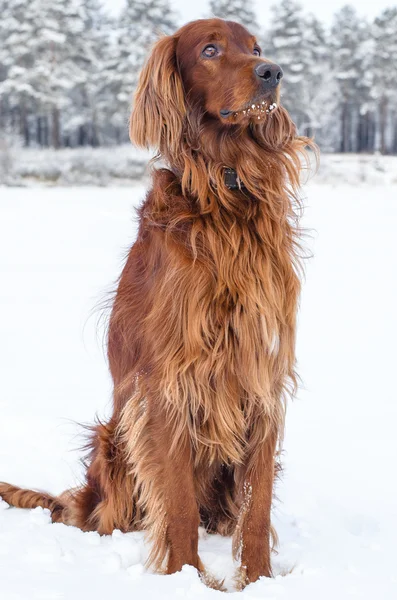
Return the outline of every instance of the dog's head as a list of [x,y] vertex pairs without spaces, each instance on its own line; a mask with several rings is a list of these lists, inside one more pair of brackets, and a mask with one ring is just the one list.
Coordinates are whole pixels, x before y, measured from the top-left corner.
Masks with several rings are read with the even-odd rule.
[[179,152],[180,142],[189,121],[199,121],[201,125],[210,122],[212,127],[226,130],[232,126],[247,127],[264,123],[270,120],[278,110],[280,81],[283,75],[281,68],[262,56],[262,52],[254,36],[238,23],[216,19],[194,21],[184,26],[172,36],[164,37],[157,42],[141,74],[136,94],[130,127],[131,139],[135,144],[146,147],[166,148],[169,153]]
[[283,74],[279,66],[262,57],[262,52],[255,37],[238,23],[216,19],[205,21],[196,21],[181,29],[176,50],[177,62],[189,103],[203,108],[207,114],[225,124],[244,123],[265,118],[277,105],[279,98],[279,87]]

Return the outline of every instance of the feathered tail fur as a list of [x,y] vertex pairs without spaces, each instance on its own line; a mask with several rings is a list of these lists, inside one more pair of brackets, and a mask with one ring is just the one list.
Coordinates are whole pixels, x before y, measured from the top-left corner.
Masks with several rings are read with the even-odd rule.
[[39,507],[50,509],[53,522],[63,522],[62,516],[66,506],[60,497],[52,496],[44,492],[25,489],[5,483],[0,482],[0,496],[4,501],[13,506],[19,508],[30,509]]

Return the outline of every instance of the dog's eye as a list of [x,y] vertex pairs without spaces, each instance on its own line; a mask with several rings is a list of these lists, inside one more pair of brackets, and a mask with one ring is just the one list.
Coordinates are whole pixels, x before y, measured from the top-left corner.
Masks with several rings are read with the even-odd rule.
[[218,49],[213,45],[208,45],[203,49],[202,54],[205,58],[212,58],[218,54]]
[[261,49],[259,47],[255,47],[253,50],[253,54],[256,56],[261,56]]

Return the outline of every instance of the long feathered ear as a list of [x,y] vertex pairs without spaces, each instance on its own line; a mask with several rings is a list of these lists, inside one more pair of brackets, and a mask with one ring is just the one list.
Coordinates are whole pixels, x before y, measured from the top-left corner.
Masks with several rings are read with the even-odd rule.
[[130,138],[133,144],[146,148],[153,147],[162,150],[166,148],[170,151],[177,152],[181,137],[183,120],[186,113],[182,81],[178,72],[176,61],[176,48],[177,38],[170,36],[165,36],[156,43],[148,60],[141,73],[135,94],[133,108],[130,120]]

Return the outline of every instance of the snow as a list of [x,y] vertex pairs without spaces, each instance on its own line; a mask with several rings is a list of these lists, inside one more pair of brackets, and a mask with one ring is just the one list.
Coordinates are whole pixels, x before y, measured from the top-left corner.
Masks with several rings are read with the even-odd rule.
[[[12,186],[65,186],[86,185],[90,186],[123,185],[130,185],[138,178],[142,178],[152,154],[146,151],[134,148],[131,144],[112,147],[65,149],[56,150],[52,149],[22,148],[5,144],[2,149],[0,141],[0,184]],[[77,115],[73,120],[82,118]]]
[[[347,185],[333,182],[306,186],[307,204],[303,225],[312,231],[307,243],[315,256],[307,262],[307,275],[302,295],[297,352],[303,385],[296,400],[289,407],[283,460],[285,471],[278,488],[273,520],[280,538],[279,553],[273,557],[275,579],[258,581],[239,593],[232,591],[233,568],[230,539],[201,534],[200,553],[204,563],[219,577],[224,577],[233,598],[277,600],[391,599],[397,597],[395,542],[397,538],[397,517],[395,472],[397,407],[394,388],[396,323],[395,308],[397,299],[395,234],[397,223],[396,187],[391,185]],[[0,479],[57,493],[79,482],[82,474],[77,447],[83,443],[77,422],[92,422],[96,411],[102,416],[109,412],[111,388],[102,346],[103,322],[97,309],[118,277],[125,251],[133,240],[137,226],[132,209],[144,196],[143,185],[120,188],[1,188],[0,255],[1,306],[0,315],[0,362],[2,366],[0,405]],[[9,508],[0,500],[0,565],[1,597],[5,600],[75,600],[119,598],[176,600],[222,598],[223,594],[206,588],[189,565],[172,577],[145,572],[142,564],[149,551],[141,533],[122,534],[117,531],[106,537],[50,522],[49,512],[40,508],[30,511]]]
[[[58,150],[50,149],[24,148],[0,139],[0,185],[31,187],[43,186],[130,186],[145,177],[149,171],[148,162],[153,156],[152,152],[135,148],[130,144],[117,146],[93,148],[92,147],[68,148]],[[319,171],[316,175],[316,183],[339,184],[347,183],[353,185],[367,183],[372,185],[389,184],[397,184],[397,157],[378,154],[329,154],[322,151]],[[311,110],[313,104],[307,104],[306,109]],[[80,119],[79,115],[75,117],[76,122]]]

